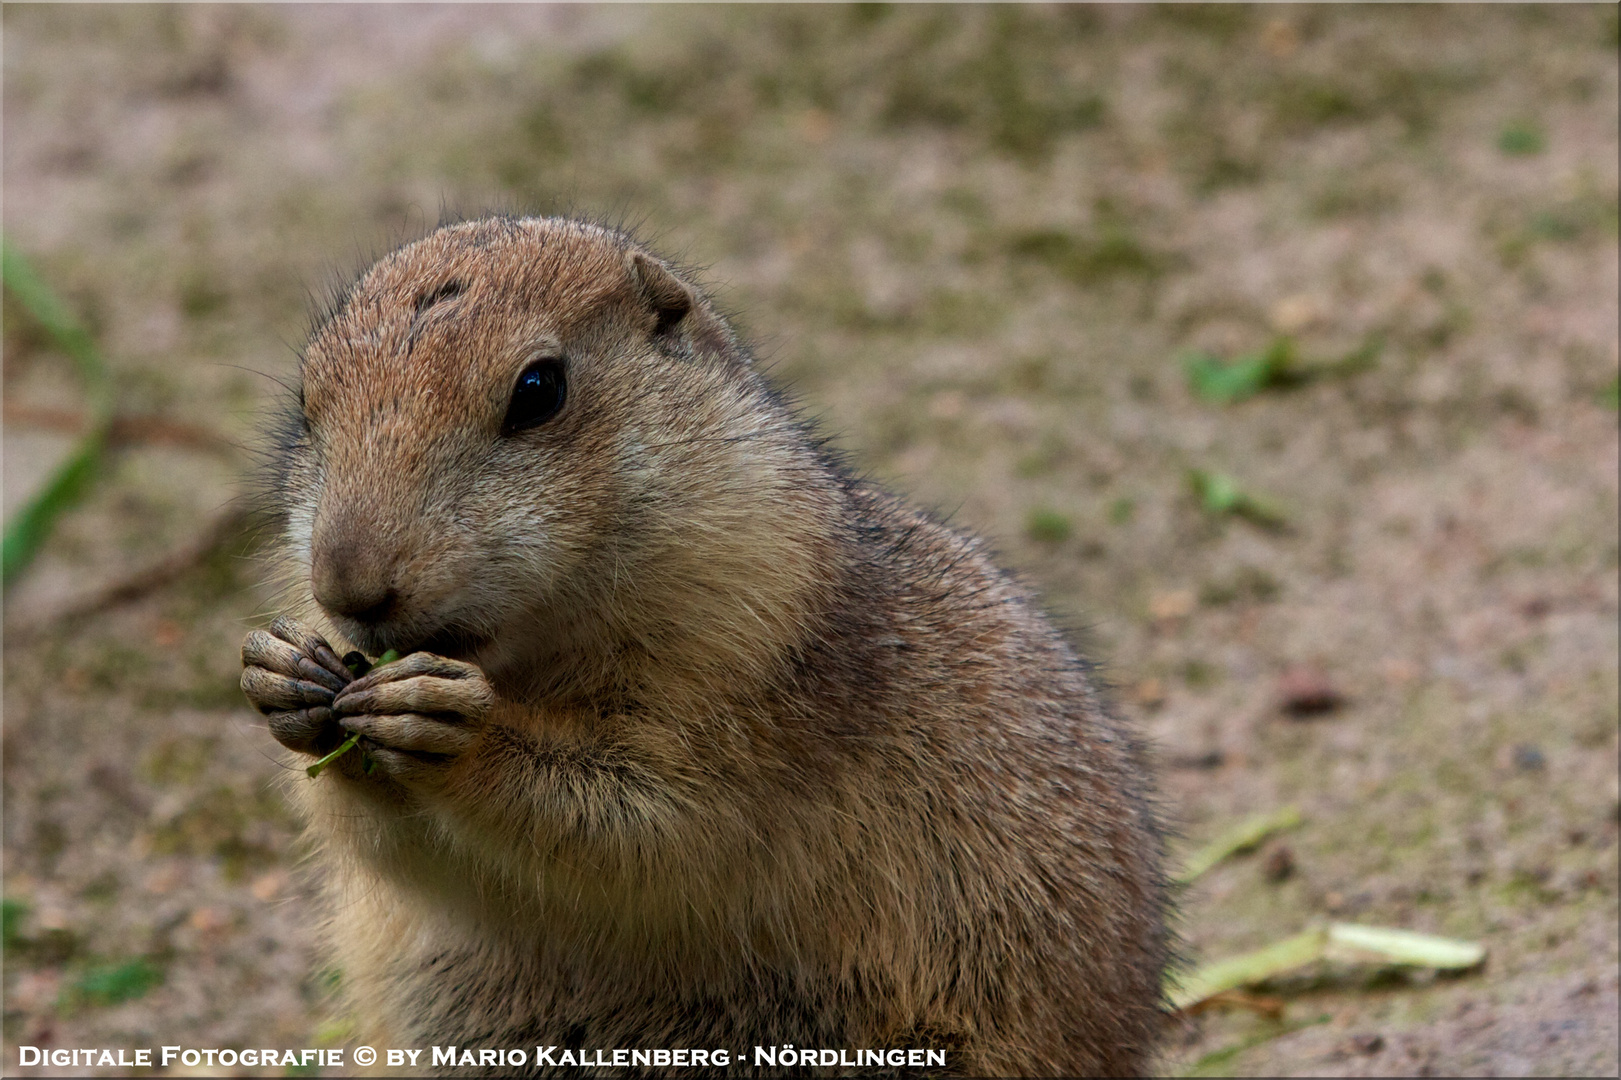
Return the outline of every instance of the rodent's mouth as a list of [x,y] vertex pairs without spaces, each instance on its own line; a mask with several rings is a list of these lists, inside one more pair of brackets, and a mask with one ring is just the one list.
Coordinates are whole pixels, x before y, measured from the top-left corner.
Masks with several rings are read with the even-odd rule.
[[448,630],[441,630],[408,650],[415,652],[428,652],[456,660],[467,662],[473,662],[481,644],[481,640],[469,634]]
[[416,636],[399,630],[364,626],[351,631],[350,637],[370,654],[379,654],[388,650],[393,650],[403,656],[416,652],[426,652],[465,662],[474,662],[483,640],[471,634],[447,628],[438,630],[425,637]]

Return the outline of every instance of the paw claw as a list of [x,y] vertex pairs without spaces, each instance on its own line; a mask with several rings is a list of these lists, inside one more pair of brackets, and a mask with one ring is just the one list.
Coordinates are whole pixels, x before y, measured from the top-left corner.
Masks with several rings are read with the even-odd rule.
[[319,634],[304,624],[286,616],[281,616],[273,621],[269,629],[270,634],[293,647],[347,684],[351,676],[330,646]]
[[241,678],[241,687],[251,703],[263,713],[302,709],[309,706],[331,706],[334,696],[333,691],[322,685],[298,678],[289,677],[263,667],[251,666],[245,668]]

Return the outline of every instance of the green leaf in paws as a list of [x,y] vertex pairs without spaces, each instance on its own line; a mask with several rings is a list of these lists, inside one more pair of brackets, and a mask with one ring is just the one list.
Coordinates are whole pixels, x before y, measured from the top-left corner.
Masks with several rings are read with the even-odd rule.
[[355,733],[331,752],[307,768],[306,773],[312,779],[317,777],[325,766],[357,745],[361,737],[359,733]]
[[364,654],[358,651],[349,652],[342,657],[342,662],[355,679],[365,676],[372,669],[399,660],[401,655],[395,650],[389,649],[382,654],[375,662],[368,660]]

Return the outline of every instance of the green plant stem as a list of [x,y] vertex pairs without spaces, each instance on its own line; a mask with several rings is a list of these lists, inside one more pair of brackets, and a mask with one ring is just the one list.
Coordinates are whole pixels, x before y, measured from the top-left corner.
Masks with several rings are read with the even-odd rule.
[[1254,848],[1273,834],[1300,826],[1304,820],[1298,807],[1289,806],[1273,813],[1253,816],[1241,822],[1189,857],[1182,871],[1172,879],[1176,884],[1183,885],[1190,883],[1212,867],[1231,856]]
[[1174,1010],[1185,1010],[1224,991],[1253,986],[1290,973],[1320,960],[1373,965],[1425,967],[1450,971],[1469,971],[1484,964],[1488,951],[1477,942],[1456,940],[1397,928],[1335,923],[1307,930],[1257,950],[1202,965],[1194,971],[1167,975],[1166,994]]
[[318,777],[325,766],[357,745],[361,737],[360,733],[354,733],[334,750],[306,768],[307,775],[312,779]]
[[92,422],[68,458],[59,466],[44,487],[6,524],[0,554],[0,580],[8,584],[33,560],[59,516],[88,490],[106,445],[113,417],[113,396],[105,365],[89,334],[48,286],[35,274],[22,255],[9,242],[0,242],[0,272],[6,289],[74,361],[85,384]]

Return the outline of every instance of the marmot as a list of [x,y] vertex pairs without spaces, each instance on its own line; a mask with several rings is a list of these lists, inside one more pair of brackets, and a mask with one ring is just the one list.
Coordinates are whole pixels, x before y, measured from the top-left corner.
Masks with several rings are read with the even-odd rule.
[[[299,613],[247,638],[243,687],[287,749],[311,756],[364,737],[315,780],[291,773],[330,884],[329,943],[368,1041],[389,1046],[523,1047],[534,1069],[537,1048],[705,1048],[712,1073],[756,1069],[755,1046],[839,1050],[870,1072],[895,1072],[895,1055],[861,1056],[862,1049],[941,1049],[953,1075],[1141,1074],[1151,1067],[1168,952],[1160,836],[1142,749],[1106,709],[1088,668],[980,544],[855,477],[766,379],[702,290],[624,233],[576,220],[494,217],[442,227],[369,268],[312,332],[273,481]],[[406,656],[352,682],[328,640]]]

